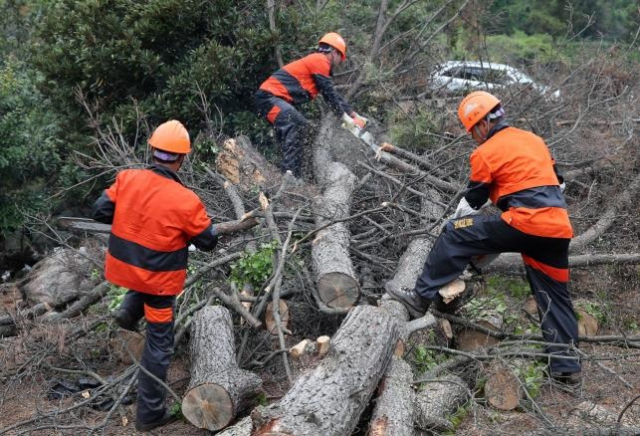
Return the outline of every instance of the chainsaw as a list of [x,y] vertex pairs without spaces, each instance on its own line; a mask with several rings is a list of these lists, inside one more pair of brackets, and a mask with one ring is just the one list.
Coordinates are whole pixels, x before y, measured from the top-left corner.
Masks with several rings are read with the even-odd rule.
[[361,128],[354,121],[350,116],[344,113],[342,117],[342,127],[344,128],[356,137],[362,141],[368,146],[378,155],[380,152],[381,147],[377,145],[372,134],[366,129],[370,121],[366,118],[361,116],[358,117],[365,122],[365,126]]

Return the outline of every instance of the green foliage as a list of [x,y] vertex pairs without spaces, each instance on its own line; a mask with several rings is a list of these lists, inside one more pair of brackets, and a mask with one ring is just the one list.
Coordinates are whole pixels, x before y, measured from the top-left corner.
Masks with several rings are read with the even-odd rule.
[[[606,303],[599,303],[586,301],[580,303],[580,307],[587,313],[592,316],[597,320],[600,325],[604,324],[607,320],[607,315],[610,311],[610,306]],[[580,314],[576,312],[576,316],[579,318]]]
[[433,143],[433,139],[425,133],[438,131],[438,122],[436,113],[428,110],[418,110],[410,120],[398,114],[392,118],[390,130],[391,142],[405,148],[420,151],[425,151],[431,148]]
[[418,346],[414,349],[413,356],[413,361],[415,365],[418,372],[422,373],[427,371],[446,361],[448,357],[445,355],[438,353],[437,351],[428,349],[423,346]]
[[443,435],[452,436],[456,434],[456,430],[465,420],[469,413],[469,409],[470,405],[468,402],[463,405],[458,407],[454,413],[450,415],[446,418],[452,425],[453,429],[442,433]]
[[110,288],[106,295],[109,297],[109,302],[108,309],[110,312],[114,312],[119,308],[123,301],[125,296],[128,291],[126,288],[110,284]]
[[59,142],[54,138],[60,131],[48,107],[35,87],[38,77],[28,70],[26,64],[9,55],[0,66],[0,184],[2,188],[0,195],[0,232],[16,231],[23,223],[23,212],[33,215],[45,209],[48,204],[44,200],[50,188],[48,179],[54,175],[59,168],[60,158],[58,148]]
[[517,300],[524,301],[531,293],[529,285],[526,280],[519,278],[515,278],[498,275],[492,275],[487,280],[487,289],[490,294],[497,295],[505,292]]
[[523,64],[540,63],[545,65],[559,62],[561,56],[553,39],[548,33],[528,35],[521,31],[517,31],[510,35],[498,35],[488,36],[486,41],[487,49],[492,55],[492,61],[499,63],[516,64]]
[[184,421],[186,420],[183,415],[182,412],[181,408],[181,404],[182,403],[178,402],[172,405],[169,409],[169,414],[177,419]]
[[540,362],[533,361],[523,365],[519,365],[516,369],[516,375],[520,378],[530,397],[534,399],[538,396],[541,387],[546,377],[545,372],[546,365]]
[[258,405],[267,407],[266,406],[268,405],[268,399],[265,393],[263,392],[261,392],[256,395],[255,400]]
[[249,283],[256,288],[260,288],[273,273],[273,258],[274,252],[279,245],[275,240],[267,244],[261,244],[260,248],[253,254],[246,253],[237,261],[231,264],[231,273],[230,280],[240,289],[245,283]]
[[[560,38],[566,35],[570,36],[580,33],[582,38],[604,39],[611,41],[618,40],[631,41],[640,21],[636,0],[576,0],[569,3],[564,0],[496,0],[491,3],[488,16],[494,18],[499,15],[499,19],[494,19],[484,24],[495,33],[500,33],[511,35],[519,31],[523,32],[529,35],[538,34],[548,34],[555,38]],[[590,24],[589,17],[595,18]]]

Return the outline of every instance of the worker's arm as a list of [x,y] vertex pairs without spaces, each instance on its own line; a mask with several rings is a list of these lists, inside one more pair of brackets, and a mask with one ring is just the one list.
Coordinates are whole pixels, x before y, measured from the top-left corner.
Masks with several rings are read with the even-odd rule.
[[321,74],[315,74],[313,77],[319,91],[325,100],[336,114],[340,116],[345,112],[353,118],[353,113],[355,113],[352,108],[335,89],[332,78]]
[[203,251],[212,251],[216,247],[218,240],[218,233],[207,214],[204,204],[198,199],[194,201],[194,205],[190,215],[186,218],[185,231],[187,234],[191,236],[189,243],[194,245],[199,249]]
[[95,202],[93,206],[92,215],[93,219],[102,223],[108,224],[112,224],[115,212],[115,208],[117,197],[119,181],[117,176],[114,184],[103,192],[99,198]]
[[486,203],[490,196],[490,188],[493,181],[492,171],[489,166],[483,158],[481,154],[474,152],[470,158],[470,165],[471,169],[470,180],[464,197],[473,210],[478,210]]
[[205,230],[191,239],[190,243],[194,245],[199,249],[203,251],[212,251],[217,246],[218,238],[217,231],[214,225],[210,224]]

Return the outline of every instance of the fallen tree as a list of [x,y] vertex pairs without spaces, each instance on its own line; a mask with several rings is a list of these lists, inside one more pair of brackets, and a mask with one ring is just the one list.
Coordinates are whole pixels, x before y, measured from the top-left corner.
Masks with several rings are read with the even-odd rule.
[[341,435],[350,434],[357,424],[361,413],[366,407],[378,383],[382,377],[391,359],[400,331],[397,323],[384,310],[370,306],[357,306],[350,311],[340,328],[331,341],[331,347],[328,353],[315,369],[302,374],[282,399],[272,405],[255,409],[252,415],[255,427],[254,435],[294,434],[299,435]]

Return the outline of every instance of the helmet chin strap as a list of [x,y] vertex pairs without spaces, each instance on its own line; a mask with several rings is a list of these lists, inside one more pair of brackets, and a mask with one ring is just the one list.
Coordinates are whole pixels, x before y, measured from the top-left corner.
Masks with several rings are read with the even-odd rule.
[[[482,142],[485,142],[487,138],[486,136],[488,136],[488,132],[487,130],[487,135],[483,135],[480,130],[479,128],[479,124],[481,123],[477,123],[473,128],[477,136],[482,139]],[[486,119],[483,120],[488,122],[488,120]]]

